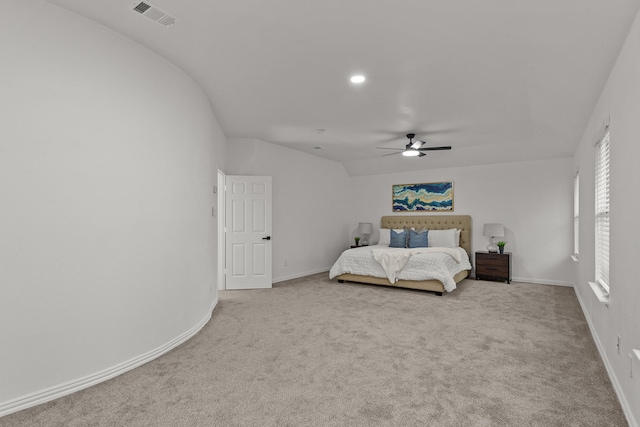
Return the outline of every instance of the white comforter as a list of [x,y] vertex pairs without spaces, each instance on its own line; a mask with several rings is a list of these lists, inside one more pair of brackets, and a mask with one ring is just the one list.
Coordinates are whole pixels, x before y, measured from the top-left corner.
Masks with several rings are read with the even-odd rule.
[[[427,248],[405,249],[390,248],[386,246],[369,246],[345,250],[330,271],[330,279],[345,273],[374,277],[387,278],[393,283],[397,280],[439,280],[449,293],[457,287],[453,277],[461,271],[472,269],[467,254],[463,248]],[[375,257],[381,260],[380,264]]]

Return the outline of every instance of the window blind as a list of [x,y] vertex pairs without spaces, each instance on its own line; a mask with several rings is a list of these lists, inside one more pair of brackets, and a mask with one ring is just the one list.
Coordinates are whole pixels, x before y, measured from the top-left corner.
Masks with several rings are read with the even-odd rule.
[[576,176],[574,178],[574,255],[577,257],[579,253],[579,173],[576,173]]
[[610,134],[608,130],[604,137],[596,146],[596,171],[595,196],[596,210],[595,214],[596,242],[595,254],[596,262],[596,282],[607,292],[609,292],[609,247],[610,225],[609,215],[610,201]]

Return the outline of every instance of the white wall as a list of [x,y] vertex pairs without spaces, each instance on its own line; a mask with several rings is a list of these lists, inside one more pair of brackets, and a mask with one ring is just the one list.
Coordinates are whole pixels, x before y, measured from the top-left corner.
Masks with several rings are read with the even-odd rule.
[[[391,200],[393,184],[454,181],[454,214],[472,215],[472,251],[485,250],[489,240],[481,235],[484,223],[502,223],[506,230],[506,237],[499,239],[507,242],[506,251],[512,253],[512,275],[515,280],[552,284],[569,285],[573,282],[572,268],[569,258],[572,246],[572,198],[571,159],[556,159],[495,165],[428,170],[353,178],[351,196],[353,207],[350,225],[351,233],[355,235],[358,222],[370,222],[374,224],[374,234],[371,241],[377,241],[381,215],[404,215],[392,212]],[[420,159],[407,159],[407,161],[420,161]]]
[[[640,361],[628,358],[632,349],[640,349],[640,290],[635,269],[639,254],[640,221],[638,220],[640,175],[638,164],[640,157],[640,23],[637,17],[603,91],[575,155],[574,170],[580,170],[580,256],[575,268],[576,291],[580,299],[609,373],[618,392],[631,424],[637,426],[640,421]],[[610,223],[610,303],[606,305],[599,302],[587,283],[595,279],[594,184],[595,144],[602,135],[604,125],[609,119],[611,140]],[[617,336],[621,338],[620,355],[617,350]],[[630,376],[632,366],[634,378]]]
[[227,170],[229,175],[260,175],[273,177],[273,282],[280,281],[322,271],[328,271],[340,254],[349,244],[348,224],[349,210],[352,205],[348,199],[350,179],[340,163],[324,159],[294,150],[257,140],[230,139],[228,146]]
[[46,2],[37,1],[4,2],[5,21],[0,30],[0,51],[2,58],[0,112],[0,413],[11,402],[102,371],[158,349],[206,320],[216,299],[216,226],[211,216],[217,167],[223,167],[225,138],[201,89],[183,72],[148,50],[107,29]]

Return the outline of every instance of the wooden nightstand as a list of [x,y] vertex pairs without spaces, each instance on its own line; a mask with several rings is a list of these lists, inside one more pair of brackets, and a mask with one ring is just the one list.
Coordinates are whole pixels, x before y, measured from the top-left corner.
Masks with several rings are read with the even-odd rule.
[[484,279],[505,281],[509,284],[511,281],[511,253],[507,252],[503,254],[497,253],[491,253],[484,251],[479,251],[475,253],[475,274],[476,280]]

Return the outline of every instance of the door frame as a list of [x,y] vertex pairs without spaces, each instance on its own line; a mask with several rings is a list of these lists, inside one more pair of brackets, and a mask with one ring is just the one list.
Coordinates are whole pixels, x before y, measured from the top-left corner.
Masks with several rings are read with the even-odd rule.
[[225,190],[225,185],[226,175],[218,169],[217,174],[217,223],[218,237],[217,241],[218,259],[218,290],[226,290],[226,276],[225,272],[226,264],[226,232],[225,225],[226,221]]

